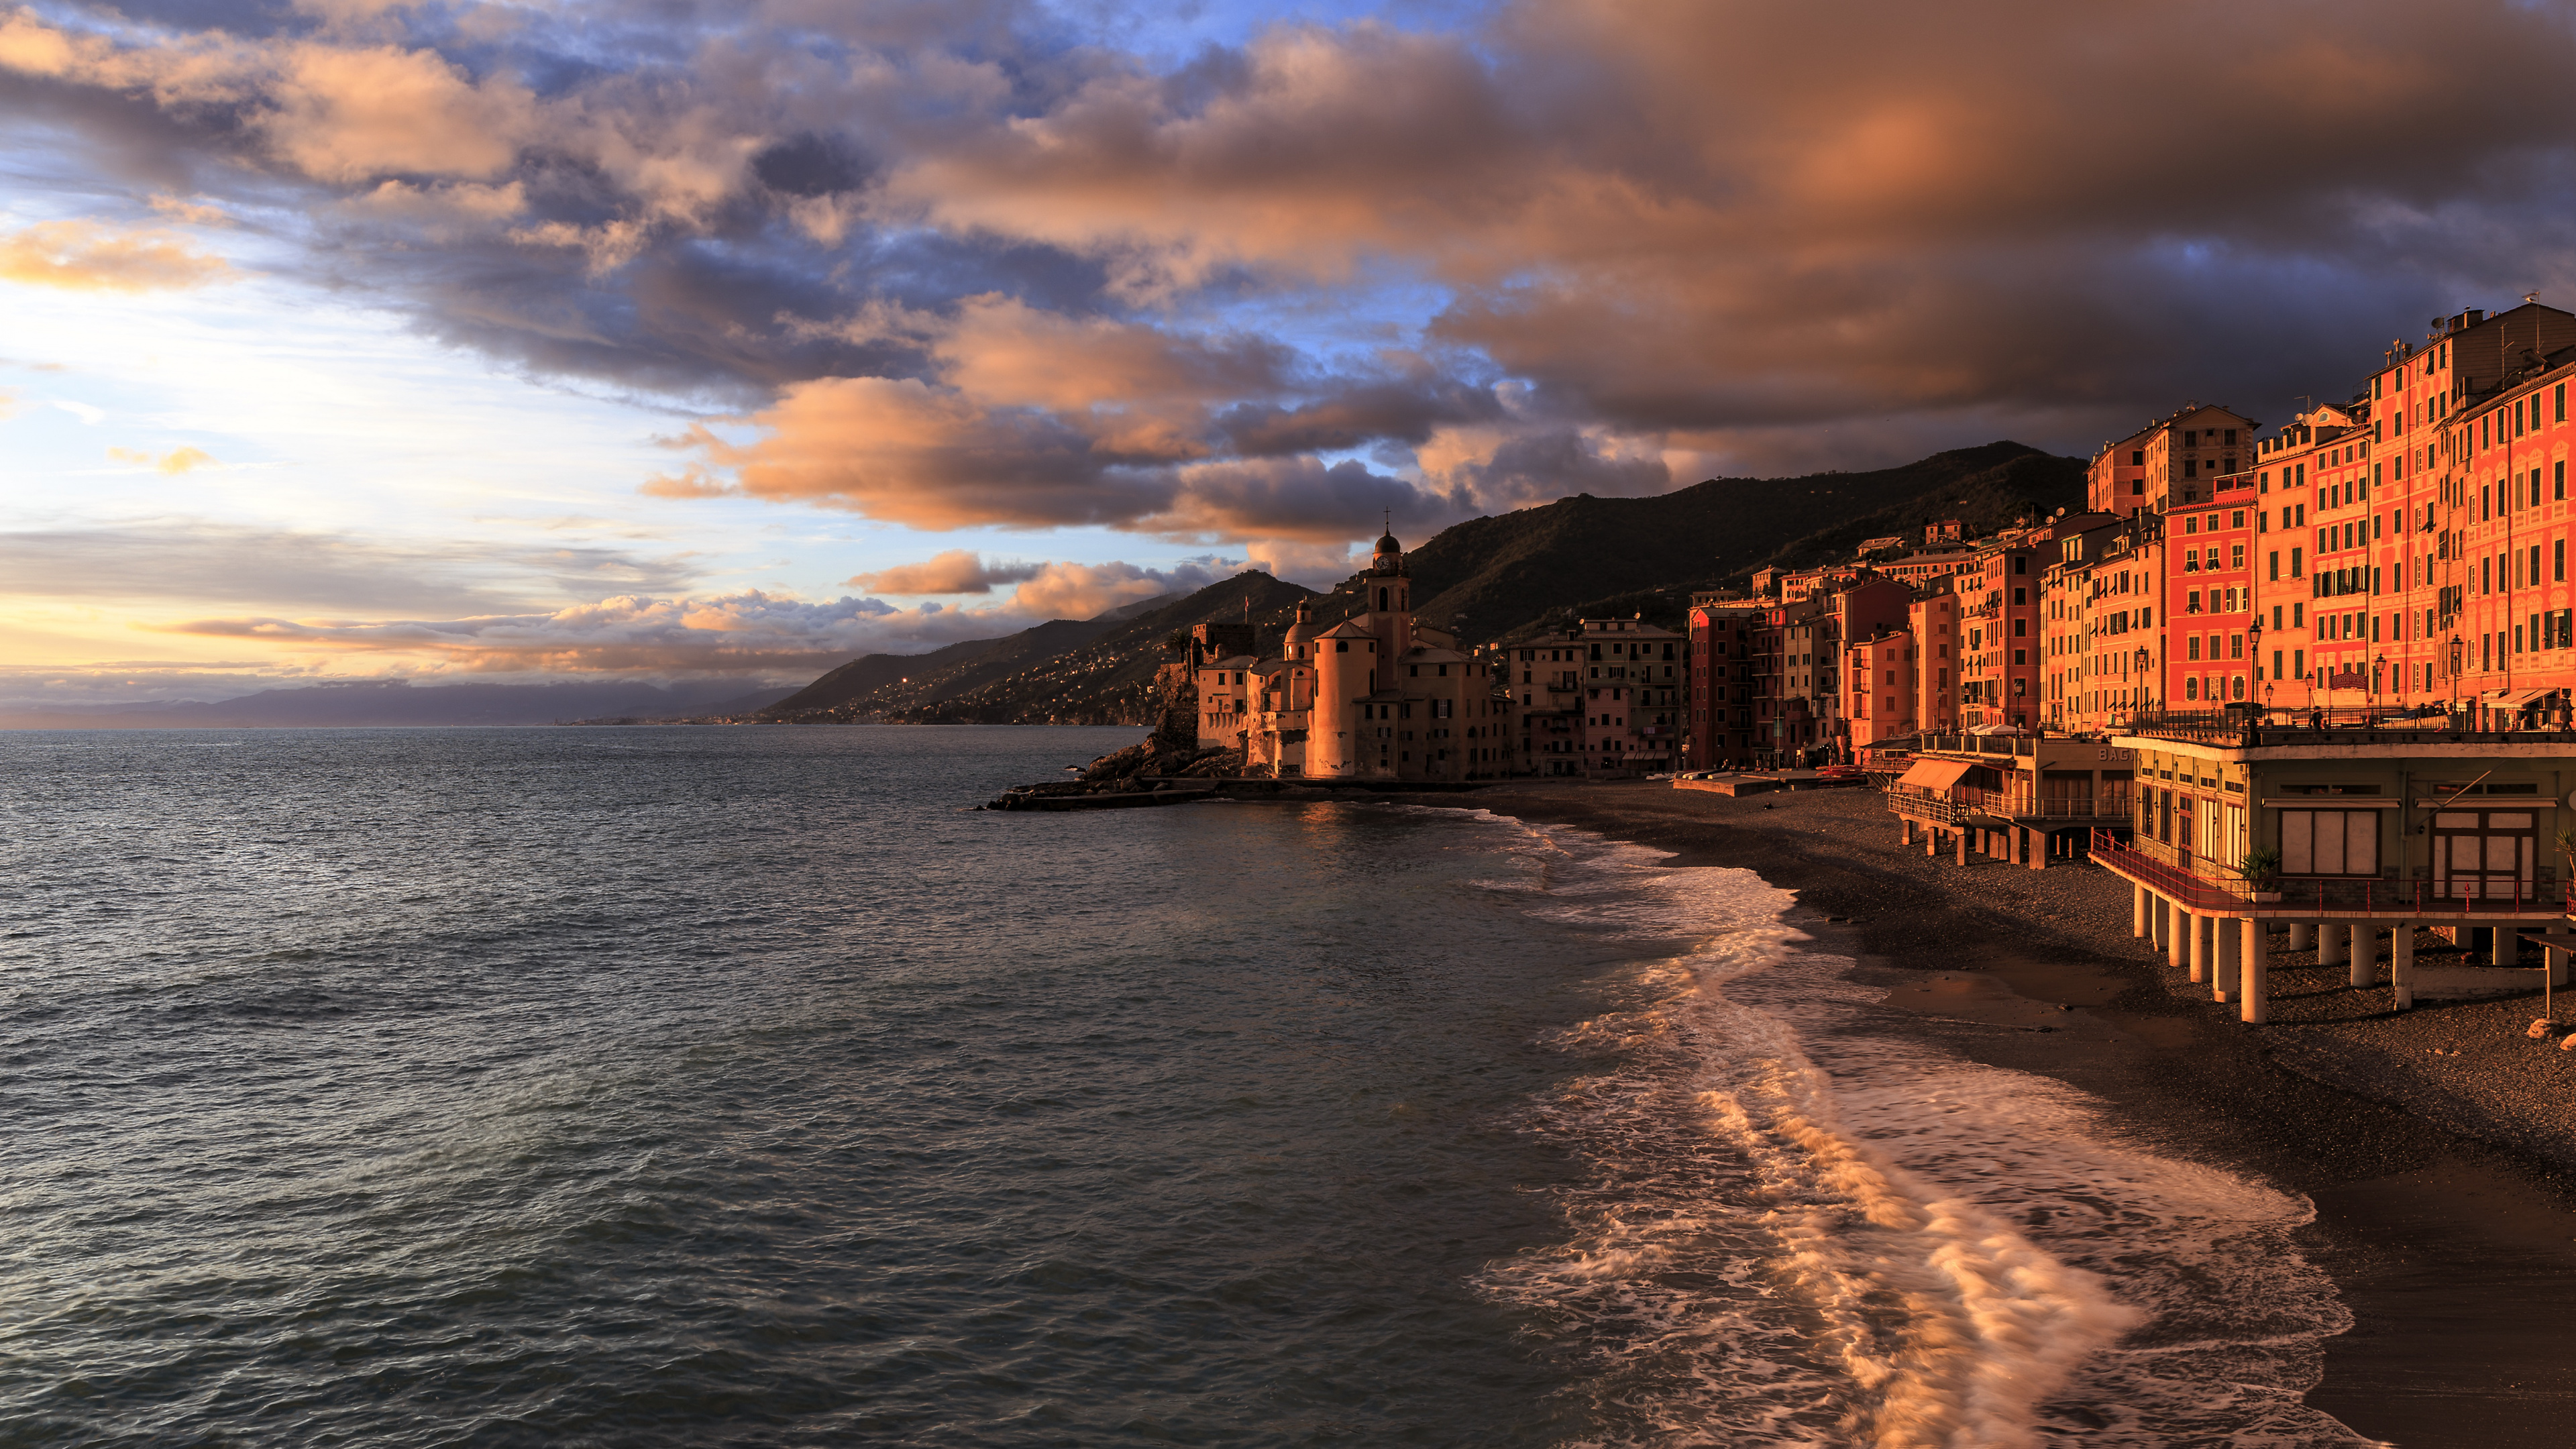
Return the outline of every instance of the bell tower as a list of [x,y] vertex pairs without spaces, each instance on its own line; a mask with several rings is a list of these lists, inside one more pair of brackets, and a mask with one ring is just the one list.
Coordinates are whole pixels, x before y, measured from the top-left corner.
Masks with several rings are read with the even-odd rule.
[[1378,636],[1391,673],[1392,664],[1412,648],[1413,624],[1409,572],[1400,543],[1389,529],[1377,541],[1369,569],[1362,575],[1364,625]]

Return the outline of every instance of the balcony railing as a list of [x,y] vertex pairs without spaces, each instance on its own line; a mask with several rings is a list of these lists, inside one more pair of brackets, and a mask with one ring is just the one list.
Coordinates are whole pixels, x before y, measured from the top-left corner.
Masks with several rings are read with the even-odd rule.
[[2238,748],[2380,741],[2394,745],[2436,739],[2486,743],[2500,737],[2531,743],[2576,742],[2576,731],[2545,727],[2500,731],[2466,731],[2469,715],[2449,716],[2436,710],[2386,707],[2317,708],[2312,710],[2232,711],[2150,710],[2115,719],[2107,733]]
[[1891,809],[1907,816],[1944,823],[1957,823],[1976,818],[1996,818],[2019,821],[2044,820],[2083,822],[2127,819],[2130,813],[2130,796],[2116,791],[2099,796],[2041,797],[2019,792],[1956,788],[1943,794],[1901,784],[1891,785],[1888,792]]
[[2576,910],[2576,890],[2542,874],[2533,881],[2472,879],[2396,881],[2365,877],[2349,879],[2283,878],[2266,891],[2238,877],[2205,875],[2156,859],[2106,830],[2094,831],[2090,851],[2095,862],[2193,912],[2293,919],[2368,916],[2406,918],[2560,915]]

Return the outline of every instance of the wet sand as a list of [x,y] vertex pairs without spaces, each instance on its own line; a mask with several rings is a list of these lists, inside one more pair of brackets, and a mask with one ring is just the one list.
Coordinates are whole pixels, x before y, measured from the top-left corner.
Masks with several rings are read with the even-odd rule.
[[2043,872],[1973,856],[1967,867],[1898,845],[1898,827],[1877,792],[1847,789],[1738,799],[1650,783],[1529,782],[1458,795],[1392,797],[1572,826],[1674,853],[1676,866],[1736,865],[1801,896],[1792,920],[1922,1018],[1923,1035],[1976,1060],[2054,1077],[2100,1097],[2119,1126],[2160,1152],[2253,1173],[2316,1204],[2303,1248],[2334,1279],[2357,1322],[2327,1346],[2325,1378],[2307,1398],[2363,1435],[2407,1446],[2566,1446],[2576,1439],[2576,1054],[2521,1034],[2540,1009],[2536,996],[2390,1010],[2387,988],[2351,989],[2342,966],[2316,967],[2312,953],[2274,957],[2275,1023],[2247,1028],[2130,932],[2130,887],[2101,869],[2061,863]]

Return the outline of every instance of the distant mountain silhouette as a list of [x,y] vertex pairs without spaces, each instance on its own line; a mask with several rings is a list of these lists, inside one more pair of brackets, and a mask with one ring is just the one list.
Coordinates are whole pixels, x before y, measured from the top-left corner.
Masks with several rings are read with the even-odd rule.
[[1972,534],[2008,525],[2025,512],[2081,506],[2085,464],[2011,442],[1945,452],[1898,468],[1782,479],[1715,479],[1662,495],[1638,498],[1569,497],[1551,504],[1455,524],[1408,553],[1422,620],[1456,630],[1469,642],[1488,642],[1585,617],[1621,617],[1643,611],[1673,623],[1692,590],[1743,585],[1755,569],[1771,564],[1803,566],[1851,558],[1861,540],[1900,532],[1919,542],[1923,523],[1959,517]]
[[[1408,551],[1422,621],[1455,631],[1470,645],[1520,637],[1586,617],[1645,617],[1676,625],[1693,591],[1744,585],[1755,568],[1849,560],[1864,539],[1898,533],[1919,541],[1922,524],[1957,517],[1972,535],[2081,502],[2085,464],[2008,441],[1946,452],[1898,468],[1785,479],[1718,479],[1650,498],[1598,498],[1587,495],[1454,525]],[[1357,575],[1321,595],[1255,572],[1182,596],[1156,600],[1086,621],[1057,620],[1001,639],[972,641],[920,656],[864,656],[765,711],[770,718],[819,722],[1145,723],[1145,696],[1166,636],[1200,622],[1241,620],[1247,600],[1266,652],[1274,652],[1299,599],[1309,600],[1320,628],[1358,611]]]
[[[1578,497],[1454,525],[1408,550],[1420,618],[1476,644],[1519,638],[1585,617],[1644,617],[1678,624],[1691,591],[1743,585],[1753,569],[1849,560],[1863,539],[1900,533],[1918,541],[1923,523],[1958,517],[1973,537],[2032,513],[2081,506],[2085,464],[2007,441],[1941,453],[1898,468],[1782,479],[1718,479],[1643,499]],[[1145,723],[1148,690],[1167,637],[1203,622],[1250,618],[1273,653],[1300,599],[1311,602],[1320,628],[1358,611],[1354,578],[1321,595],[1255,571],[1192,593],[1139,601],[1086,620],[1054,620],[1006,636],[961,642],[925,654],[861,656],[799,690],[743,692],[738,682],[405,686],[397,682],[270,690],[230,700],[0,713],[0,728],[513,725],[575,720],[750,716],[804,722]]]
[[765,712],[771,718],[812,722],[864,720],[915,723],[1133,723],[1145,718],[1145,699],[1168,637],[1203,622],[1251,621],[1274,646],[1290,622],[1297,602],[1326,597],[1259,572],[1247,572],[1190,594],[1145,601],[1084,621],[1053,621],[1002,639],[953,646],[928,656],[870,656],[843,666]]

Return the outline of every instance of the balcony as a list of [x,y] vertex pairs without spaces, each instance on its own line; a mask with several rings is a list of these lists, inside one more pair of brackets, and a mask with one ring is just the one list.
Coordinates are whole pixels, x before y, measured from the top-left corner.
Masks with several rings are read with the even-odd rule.
[[1992,791],[1963,786],[1941,794],[1900,783],[1890,785],[1887,793],[1890,809],[1898,814],[1946,825],[1978,820],[2001,821],[2022,824],[2042,823],[2085,824],[2113,821],[2125,823],[2131,816],[2131,796],[2123,791],[2103,795],[2035,796],[2019,791]]
[[2282,878],[2265,891],[2209,862],[2190,868],[2162,860],[2133,844],[2115,839],[2110,831],[2097,829],[2092,836],[2091,859],[2112,872],[2196,913],[2283,920],[2362,919],[2451,921],[2559,917],[2576,911],[2569,887],[2544,870],[2528,882],[2393,880],[2374,878]]

